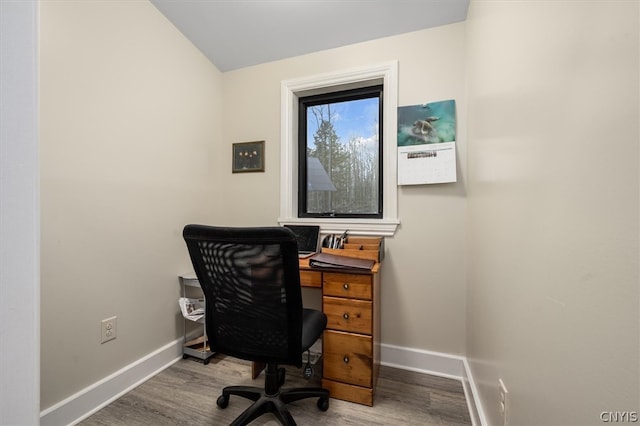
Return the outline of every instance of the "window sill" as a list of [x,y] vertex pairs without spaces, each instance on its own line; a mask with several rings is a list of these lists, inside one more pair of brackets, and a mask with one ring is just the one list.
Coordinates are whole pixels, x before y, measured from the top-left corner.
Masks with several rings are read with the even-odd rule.
[[328,219],[316,218],[280,218],[277,222],[281,225],[287,224],[308,225],[319,225],[322,234],[337,234],[346,231],[351,235],[384,236],[382,237],[393,236],[399,224],[399,220],[377,219],[340,219],[332,218]]

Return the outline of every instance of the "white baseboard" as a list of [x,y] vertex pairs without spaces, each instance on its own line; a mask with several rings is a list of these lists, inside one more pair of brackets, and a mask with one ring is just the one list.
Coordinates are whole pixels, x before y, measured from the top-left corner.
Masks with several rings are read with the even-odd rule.
[[182,357],[182,348],[183,338],[179,338],[116,372],[58,403],[40,412],[40,425],[47,426],[73,425],[81,421],[176,362]]
[[479,399],[479,393],[472,375],[467,359],[465,357],[464,362],[464,376],[462,380],[463,387],[467,401],[472,422],[474,426],[479,425],[485,426],[488,425],[482,405]]
[[459,380],[461,381],[473,426],[487,426],[486,421],[482,407],[478,397],[478,393],[466,358],[462,356],[385,344],[381,344],[381,364],[386,366]]
[[[159,349],[47,409],[40,412],[40,425],[45,426],[73,425],[86,418],[176,362],[181,358],[183,338],[179,338]],[[487,425],[482,407],[478,398],[477,390],[466,358],[461,356],[384,344],[381,344],[381,364],[387,366],[459,380],[461,380],[473,424],[483,426]]]
[[381,344],[381,364],[392,367],[455,379],[462,379],[464,370],[463,357],[449,354],[417,349],[385,344]]

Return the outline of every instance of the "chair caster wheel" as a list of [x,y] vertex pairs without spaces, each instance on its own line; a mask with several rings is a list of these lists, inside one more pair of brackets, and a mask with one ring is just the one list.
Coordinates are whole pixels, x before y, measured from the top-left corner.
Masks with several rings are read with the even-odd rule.
[[217,406],[222,409],[226,408],[228,406],[229,402],[229,397],[224,395],[220,395],[222,396],[219,396],[216,402]]
[[327,398],[319,398],[317,402],[317,407],[322,411],[327,411],[329,407],[329,399]]
[[204,365],[208,365],[209,363],[209,359],[204,359],[203,362]]
[[184,354],[182,356],[183,359],[187,359],[189,356],[190,355]]

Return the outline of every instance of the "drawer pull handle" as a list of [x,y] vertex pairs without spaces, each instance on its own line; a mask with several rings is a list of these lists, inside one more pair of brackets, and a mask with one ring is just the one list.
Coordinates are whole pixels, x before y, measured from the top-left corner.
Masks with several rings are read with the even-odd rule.
[[348,283],[344,283],[343,286],[344,289],[347,290],[349,289],[349,285]]
[[349,315],[348,313],[344,313],[343,316],[344,319],[347,320],[349,319]]
[[343,361],[346,364],[350,363],[349,362],[349,358],[348,356],[344,356]]

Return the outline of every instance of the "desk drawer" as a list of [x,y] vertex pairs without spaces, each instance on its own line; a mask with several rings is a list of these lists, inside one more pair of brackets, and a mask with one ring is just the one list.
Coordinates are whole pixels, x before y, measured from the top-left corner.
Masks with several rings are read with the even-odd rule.
[[326,330],[323,336],[323,378],[360,386],[372,388],[373,364],[373,355],[372,340],[371,336],[366,336],[342,332],[338,331]]
[[364,274],[332,273],[324,273],[324,278],[323,295],[352,298],[368,300],[372,300],[372,276]]
[[372,302],[370,301],[330,297],[325,296],[323,299],[323,311],[328,317],[327,329],[332,329],[351,332],[367,334],[372,334]]
[[322,287],[322,273],[318,271],[314,271],[300,270],[300,280],[301,286],[306,287],[315,287],[319,288]]
[[323,379],[322,382],[322,387],[329,390],[331,398],[341,399],[346,401],[353,402],[369,406],[373,406],[374,389],[373,388],[357,386],[331,380]]

